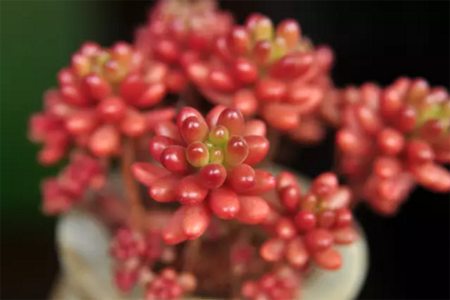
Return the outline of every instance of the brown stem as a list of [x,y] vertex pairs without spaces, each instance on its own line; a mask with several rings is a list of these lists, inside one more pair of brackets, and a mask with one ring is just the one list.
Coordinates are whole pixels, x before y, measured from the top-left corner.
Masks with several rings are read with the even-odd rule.
[[[231,295],[231,299],[234,300],[240,299],[240,287],[242,279],[243,272],[245,271],[244,266],[237,265],[232,261],[230,259],[230,273]],[[231,243],[231,250],[233,247],[241,242],[247,242],[250,240],[252,233],[250,229],[246,226],[244,227],[238,227],[231,232],[233,239]],[[231,259],[231,254],[230,257]]]
[[178,103],[178,105],[181,105],[182,107],[187,106],[196,107],[194,108],[200,109],[201,100],[197,91],[194,85],[190,83],[188,83],[180,95]]
[[231,298],[229,299],[235,300],[239,299],[240,295],[240,283],[241,275],[237,270],[236,266],[232,264],[230,264],[231,271],[230,274],[231,294]]
[[201,240],[202,239],[198,238],[187,242],[187,244],[184,250],[184,263],[183,270],[186,272],[193,273],[194,271],[195,266],[197,262],[197,258],[199,257],[199,253],[201,246]]
[[139,193],[138,188],[132,174],[131,167],[134,162],[135,158],[135,146],[133,140],[126,138],[123,143],[123,148],[122,146],[123,153],[121,161],[121,165],[122,177],[124,184],[126,195],[126,199],[130,206],[131,216],[131,228],[135,230],[140,231],[144,230],[144,221],[145,211],[143,207],[141,202]]
[[267,137],[269,141],[270,146],[268,154],[267,153],[267,157],[271,162],[275,158],[280,146],[281,142],[281,136],[280,131],[270,126],[268,126],[267,131]]

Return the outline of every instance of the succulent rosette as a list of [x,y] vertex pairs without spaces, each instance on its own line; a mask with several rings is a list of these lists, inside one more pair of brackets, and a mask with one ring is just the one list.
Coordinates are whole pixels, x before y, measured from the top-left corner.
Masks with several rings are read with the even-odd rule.
[[180,92],[184,87],[187,79],[183,70],[183,66],[188,62],[200,58],[210,56],[215,38],[228,32],[233,23],[233,18],[229,13],[221,11],[217,7],[216,1],[210,0],[203,0],[199,1],[191,0],[168,0],[164,1],[159,1],[155,7],[149,11],[148,22],[136,31],[135,42],[136,47],[145,53],[165,63],[169,66],[166,82],[170,90],[174,92]]
[[432,87],[423,79],[414,79],[400,78],[384,90],[373,84],[367,84],[358,89],[347,90],[346,99],[338,101],[344,102],[341,118],[342,125],[336,137],[339,153],[339,170],[346,176],[358,195],[362,197],[375,209],[384,214],[391,214],[396,212],[400,204],[404,201],[416,184],[437,192],[450,192],[450,174],[441,164],[450,163],[450,98],[447,91],[440,87]]
[[99,190],[103,188],[105,184],[105,169],[101,162],[83,153],[72,153],[70,162],[60,173],[57,177],[45,179],[42,183],[41,188],[43,196],[43,200],[42,209],[45,214],[52,215],[63,213],[68,211],[75,205],[81,203],[86,195],[86,190]]
[[[59,89],[48,92],[45,98],[45,112],[32,117],[31,121],[30,136],[35,140],[44,142],[45,148],[41,156],[43,161],[56,161],[61,158],[70,143],[80,147],[87,147],[97,156],[108,156],[117,155],[120,151],[121,136],[137,137],[147,133],[158,121],[170,119],[174,116],[174,108],[148,110],[160,103],[166,94],[167,88],[164,82],[164,63],[153,63],[144,59],[143,55],[124,42],[119,42],[109,49],[104,49],[94,43],[88,42],[83,45],[79,51],[72,56],[71,65],[58,73]],[[48,154],[51,149],[53,153]]]
[[340,268],[342,263],[341,255],[334,249],[333,245],[351,244],[357,236],[353,226],[353,216],[349,208],[351,197],[349,188],[339,185],[337,177],[334,173],[323,173],[314,180],[310,189],[307,193],[302,194],[301,189],[293,175],[287,172],[282,172],[277,179],[276,194],[276,202],[273,202],[271,217],[264,223],[272,236],[260,247],[260,254],[267,262],[286,262],[292,267],[300,270],[304,269],[312,262],[322,268],[329,270],[335,270]]
[[163,234],[163,239],[170,244],[178,243],[187,239],[195,239],[205,231],[209,223],[211,212],[216,216],[223,219],[236,219],[241,222],[249,224],[259,223],[265,220],[269,212],[268,204],[259,196],[271,190],[275,185],[275,179],[270,173],[260,170],[255,170],[252,166],[263,160],[269,148],[269,144],[265,137],[265,124],[257,120],[245,123],[241,113],[235,109],[217,106],[205,118],[196,110],[189,107],[183,108],[178,115],[176,124],[169,122],[159,123],[154,130],[156,134],[150,141],[150,152],[155,160],[163,166],[147,163],[135,163],[132,168],[136,179],[148,187],[151,198],[159,202],[172,202],[177,201],[183,205],[176,211]]
[[241,110],[244,115],[249,116],[259,113],[270,126],[283,131],[294,128],[300,123],[300,116],[309,114],[317,109],[325,93],[331,85],[329,75],[333,57],[331,50],[326,47],[315,48],[308,39],[302,37],[300,26],[296,21],[288,19],[283,21],[275,28],[269,18],[259,14],[253,14],[247,20],[245,26],[234,26],[227,35],[222,36],[216,40],[213,55],[209,60],[191,62],[188,66],[187,71],[190,78],[200,89],[209,100],[217,104],[233,106]]
[[[334,89],[330,74],[334,55],[328,46],[316,46],[306,38],[296,20],[286,19],[275,25],[270,18],[256,13],[249,16],[244,25],[235,25],[232,15],[219,9],[215,0],[161,0],[149,12],[147,22],[136,31],[133,45],[120,41],[108,49],[87,41],[71,58],[70,64],[57,74],[58,87],[44,93],[43,110],[30,117],[28,136],[31,140],[42,145],[37,161],[45,165],[57,163],[70,153],[69,162],[58,175],[42,182],[42,211],[48,215],[64,214],[73,209],[92,214],[110,230],[115,285],[125,294],[138,286],[144,292],[141,298],[147,300],[175,300],[193,296],[228,297],[229,299],[272,300],[300,299],[303,280],[314,265],[329,271],[340,269],[344,261],[337,247],[352,244],[358,236],[352,211],[356,200],[363,199],[381,214],[394,214],[417,184],[436,192],[450,192],[450,173],[442,164],[450,164],[450,96],[445,88],[431,86],[423,79],[400,78],[385,89],[373,83]],[[327,123],[336,129],[336,170],[347,179],[348,186],[340,185],[336,174],[329,172],[317,176],[307,191],[303,191],[294,175],[284,170],[277,177],[258,167],[267,165],[268,157],[273,157],[266,134],[270,131],[270,145],[277,149],[281,134],[301,143],[312,144],[320,142],[325,136]],[[201,104],[201,94],[216,107],[203,116],[197,109],[183,106]],[[142,152],[142,146],[147,143],[150,156]],[[198,280],[201,285],[194,295]],[[173,105],[165,107],[169,100]]]

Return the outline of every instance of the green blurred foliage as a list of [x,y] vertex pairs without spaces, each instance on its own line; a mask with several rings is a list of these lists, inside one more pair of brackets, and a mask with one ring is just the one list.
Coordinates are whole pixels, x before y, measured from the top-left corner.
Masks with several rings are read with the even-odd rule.
[[99,40],[102,29],[95,24],[101,24],[102,15],[97,13],[95,1],[24,1],[13,0],[1,2],[1,50],[0,55],[1,81],[0,96],[1,164],[1,208],[2,224],[15,225],[30,227],[48,226],[52,223],[51,219],[42,216],[40,209],[40,197],[39,184],[43,177],[56,174],[58,167],[46,168],[39,165],[35,159],[39,146],[31,144],[27,139],[28,118],[34,112],[42,109],[42,95],[45,90],[56,85],[56,74],[60,68],[68,64],[72,52],[76,51],[81,43],[86,40]]

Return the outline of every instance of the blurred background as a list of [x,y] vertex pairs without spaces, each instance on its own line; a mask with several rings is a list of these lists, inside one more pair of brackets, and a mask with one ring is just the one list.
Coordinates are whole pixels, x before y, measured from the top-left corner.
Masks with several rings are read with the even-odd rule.
[[[37,147],[26,141],[27,119],[32,112],[40,110],[42,91],[56,85],[56,72],[68,63],[70,56],[84,40],[93,40],[107,46],[118,40],[131,41],[134,29],[145,21],[147,9],[153,1],[40,1],[14,1],[1,1],[1,64],[1,127],[1,153],[1,299],[42,299],[46,298],[58,273],[58,264],[54,247],[54,220],[42,216],[39,210],[40,199],[39,182],[44,177],[56,173],[57,168],[42,169],[35,160]],[[433,85],[449,86],[449,1],[230,1],[221,1],[222,8],[232,11],[241,23],[250,12],[259,12],[269,15],[275,22],[288,17],[298,19],[306,36],[310,36],[316,44],[329,44],[334,48],[336,56],[333,78],[338,86],[374,80],[384,86],[401,75],[426,77]],[[418,188],[403,207],[401,214],[393,218],[380,218],[365,207],[358,207],[357,215],[367,235],[370,248],[370,271],[359,299],[449,299],[449,195],[437,195]],[[312,176],[330,168],[332,157],[332,134],[321,147],[306,148],[295,163],[296,168]]]

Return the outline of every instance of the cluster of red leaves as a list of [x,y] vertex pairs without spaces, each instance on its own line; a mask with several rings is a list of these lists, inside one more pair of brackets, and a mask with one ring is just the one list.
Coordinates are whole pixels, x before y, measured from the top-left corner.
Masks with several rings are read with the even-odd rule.
[[71,138],[65,127],[64,116],[66,113],[66,105],[59,105],[62,101],[59,92],[56,90],[49,90],[44,95],[44,111],[36,114],[32,115],[29,121],[29,139],[34,142],[43,144],[43,148],[39,151],[38,160],[42,165],[51,165],[61,160],[68,150],[71,143]]
[[211,0],[193,1],[182,1],[170,0],[158,2],[154,8],[150,10],[147,23],[136,31],[135,44],[138,49],[168,65],[167,86],[174,92],[181,92],[184,87],[187,80],[183,68],[191,61],[204,57],[209,57],[212,49],[215,38],[228,32],[233,22],[232,15],[217,9],[216,2]]
[[253,300],[277,300],[298,299],[300,295],[301,278],[296,272],[289,268],[282,268],[282,269],[263,275],[258,281],[251,280],[244,282],[241,289],[241,293],[246,299]]
[[348,207],[351,198],[351,194],[348,188],[339,186],[337,177],[332,173],[324,173],[314,180],[310,190],[302,196],[301,189],[293,175],[287,172],[281,172],[278,178],[276,190],[278,200],[273,203],[271,216],[264,222],[271,237],[260,247],[260,254],[266,261],[273,262],[285,261],[291,266],[298,269],[303,269],[312,261],[320,267],[329,270],[335,270],[341,268],[342,260],[340,254],[334,249],[332,245],[351,244],[357,236],[353,226],[353,216]]
[[144,299],[147,300],[174,300],[179,299],[186,293],[192,292],[196,286],[196,278],[190,273],[185,273],[177,274],[177,272],[171,268],[166,268],[161,271],[157,276],[152,276],[152,273],[147,274],[146,279],[146,289]]
[[116,260],[115,273],[116,284],[122,292],[129,292],[137,282],[144,283],[148,276],[148,271],[156,261],[161,261],[168,263],[172,262],[175,257],[174,249],[163,244],[161,240],[160,232],[156,230],[147,232],[144,234],[134,231],[127,227],[122,227],[116,233],[111,244],[111,255]]
[[169,244],[179,243],[187,239],[195,239],[204,233],[210,221],[211,213],[222,219],[236,219],[243,223],[254,224],[264,221],[270,211],[267,202],[258,196],[274,189],[275,179],[270,173],[251,167],[264,159],[270,145],[265,138],[265,124],[259,121],[245,122],[239,110],[218,106],[211,111],[205,120],[197,110],[187,107],[182,109],[178,115],[176,123],[166,122],[160,123],[155,129],[156,135],[150,141],[150,152],[155,160],[163,165],[161,166],[149,163],[134,163],[133,172],[137,180],[149,187],[150,196],[156,201],[161,202],[179,201],[182,205],[175,213],[163,233],[163,240]]
[[52,163],[58,161],[64,154],[70,143],[74,143],[77,147],[88,148],[95,156],[110,156],[120,154],[121,136],[138,137],[150,131],[156,123],[173,118],[174,114],[174,108],[147,110],[156,106],[166,95],[167,89],[165,81],[166,73],[166,67],[163,63],[146,60],[142,54],[126,43],[121,42],[117,43],[110,49],[104,49],[92,42],[87,42],[72,57],[70,66],[61,70],[58,75],[59,89],[48,92],[45,97],[45,111],[32,117],[30,127],[30,136],[33,140],[44,143],[45,147],[40,154],[40,162],[45,163]]
[[[356,237],[349,205],[351,194],[348,188],[339,186],[335,174],[325,173],[315,179],[310,190],[303,194],[292,173],[282,172],[277,181],[270,173],[253,168],[266,157],[269,147],[265,122],[257,120],[244,121],[244,117],[258,115],[271,127],[289,134],[293,139],[310,143],[320,141],[324,135],[323,119],[339,128],[336,141],[339,149],[339,169],[347,178],[357,197],[363,197],[378,211],[385,214],[394,213],[416,183],[438,192],[450,192],[450,173],[438,164],[450,163],[450,97],[444,88],[430,88],[426,80],[401,78],[383,90],[374,84],[331,91],[330,70],[334,56],[328,47],[315,47],[302,34],[299,24],[293,20],[284,20],[275,27],[267,16],[252,14],[243,26],[235,25],[231,16],[217,8],[214,0],[194,1],[167,0],[159,2],[150,13],[148,23],[139,29],[133,46],[120,42],[107,49],[91,42],[85,43],[72,57],[70,66],[58,72],[58,88],[47,92],[44,97],[44,111],[31,116],[29,138],[44,145],[37,159],[43,164],[52,164],[63,158],[71,146],[89,151],[96,157],[120,156],[122,137],[136,138],[155,132],[148,147],[156,163],[135,163],[132,167],[134,178],[148,187],[151,198],[159,202],[180,202],[180,206],[159,230],[137,233],[126,227],[119,229],[112,243],[111,252],[116,261],[116,284],[126,293],[138,282],[145,286],[145,300],[178,299],[195,288],[196,282],[192,274],[178,274],[172,269],[165,269],[157,275],[150,271],[156,261],[169,263],[175,255],[171,245],[199,237],[206,231],[213,215],[221,219],[234,219],[245,224],[262,224],[271,236],[260,248],[261,257],[268,262],[285,262],[289,267],[265,275],[257,281],[245,282],[241,293],[248,299],[284,300],[298,297],[300,281],[298,276],[311,262],[331,271],[340,268],[343,259],[333,246],[352,243]],[[43,181],[43,209],[46,214],[56,214],[67,211],[82,200],[86,190],[104,188],[105,168],[99,161],[85,154],[75,153],[67,167],[56,177]],[[189,79],[211,102],[236,108],[215,107],[205,118],[194,108],[183,108],[173,124],[174,108],[157,108],[168,92],[180,93]],[[112,212],[110,222],[132,223],[121,212],[122,202],[105,198],[98,203]],[[238,268],[252,258],[252,247],[244,243],[229,253]],[[275,199],[265,194],[275,188]],[[212,225],[211,236],[218,234]]]
[[53,215],[66,212],[72,208],[76,204],[81,202],[85,198],[85,193],[88,189],[99,190],[104,187],[105,179],[104,166],[97,160],[83,153],[74,153],[71,157],[70,162],[57,177],[44,180],[41,188],[43,196],[43,201],[42,208],[44,213],[48,215]]
[[394,214],[415,185],[419,184],[435,192],[450,192],[450,173],[439,164],[450,163],[450,98],[445,88],[431,87],[424,79],[414,79],[400,78],[384,90],[373,84],[365,84],[358,89],[348,88],[333,95],[330,99],[330,106],[325,115],[334,123],[341,123],[336,139],[339,152],[339,169],[348,179],[356,194],[363,197],[374,209],[384,214]]
[[286,20],[282,22],[275,28],[268,17],[258,14],[252,14],[247,20],[245,26],[234,26],[227,34],[216,39],[212,55],[208,60],[199,60],[191,62],[187,68],[188,77],[196,84],[209,100],[217,104],[233,106],[241,110],[244,115],[249,116],[259,113],[270,126],[284,131],[296,128],[300,122],[300,116],[310,114],[316,110],[320,104],[326,91],[330,88],[329,70],[334,56],[329,49],[325,47],[314,48],[308,40],[302,37],[300,27],[295,20]]

